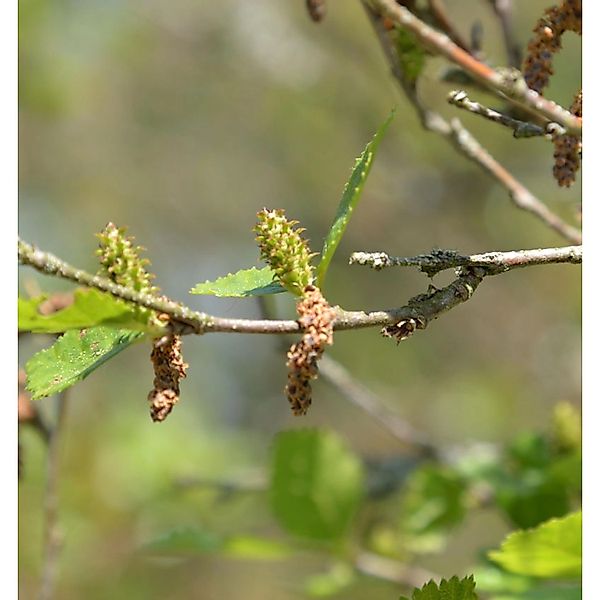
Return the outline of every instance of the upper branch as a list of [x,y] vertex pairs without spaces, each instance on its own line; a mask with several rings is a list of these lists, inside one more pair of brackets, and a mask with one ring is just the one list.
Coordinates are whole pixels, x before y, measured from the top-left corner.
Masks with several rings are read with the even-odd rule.
[[446,35],[434,29],[419,19],[406,8],[397,4],[394,0],[369,0],[381,13],[396,24],[409,30],[429,49],[458,65],[487,87],[502,94],[513,103],[547,119],[563,126],[569,134],[580,137],[582,129],[582,121],[566,109],[547,99],[528,87],[516,69],[496,70],[483,63],[461,48]]

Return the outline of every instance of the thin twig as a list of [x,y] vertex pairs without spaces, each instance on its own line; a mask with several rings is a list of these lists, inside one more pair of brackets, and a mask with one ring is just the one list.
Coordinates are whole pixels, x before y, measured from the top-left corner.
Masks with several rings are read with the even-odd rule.
[[469,44],[466,40],[454,25],[448,14],[448,11],[443,0],[428,0],[429,9],[437,24],[448,36],[454,43],[470,54],[473,54]]
[[451,123],[452,131],[451,139],[460,152],[470,158],[500,182],[508,190],[509,195],[515,206],[534,215],[566,239],[576,244],[581,244],[582,238],[581,231],[565,222],[553,212],[533,194],[504,167],[496,161],[468,130],[464,128],[458,119],[452,119]]
[[521,47],[515,36],[512,11],[512,0],[489,0],[500,22],[507,56],[509,65],[515,68],[520,68],[522,57]]
[[348,263],[372,267],[377,270],[392,266],[411,267],[418,267],[424,272],[433,275],[440,271],[453,268],[471,266],[484,267],[488,269],[487,275],[493,275],[517,268],[537,265],[563,263],[581,264],[582,260],[582,246],[571,246],[567,247],[532,249],[533,250],[501,251],[465,256],[451,250],[434,250],[430,253],[409,257],[393,257],[384,252],[356,252],[351,255]]
[[393,0],[369,0],[381,15],[388,18],[397,25],[411,31],[425,47],[458,65],[491,90],[501,94],[514,104],[531,112],[563,126],[570,135],[581,137],[582,121],[569,111],[528,88],[520,72],[515,69],[494,69],[478,60],[456,44],[445,34],[430,27],[404,7],[399,5]]
[[352,376],[350,372],[338,362],[328,356],[323,356],[320,361],[319,372],[321,377],[335,387],[348,400],[367,413],[403,444],[415,450],[423,457],[439,459],[440,453],[437,447],[421,432],[417,430],[409,423],[403,419],[395,412],[387,407],[380,398]]
[[412,565],[403,564],[389,558],[368,552],[362,552],[354,559],[354,566],[357,571],[363,574],[385,580],[396,584],[403,585],[413,588],[422,586],[430,580],[440,580],[440,576],[434,573],[419,567]]
[[548,208],[484,149],[468,130],[464,128],[458,119],[453,119],[450,124],[438,113],[424,106],[418,97],[415,85],[405,77],[397,52],[378,12],[370,6],[368,0],[361,1],[372,25],[391,68],[394,77],[415,109],[424,128],[441,136],[454,146],[457,151],[480,167],[506,188],[512,201],[518,208],[528,211],[568,240],[574,243],[581,243],[581,232],[566,223]]
[[481,116],[491,121],[505,126],[513,130],[513,136],[516,138],[526,138],[540,136],[544,136],[551,140],[553,133],[560,135],[564,134],[565,130],[559,125],[555,123],[548,123],[546,127],[541,127],[533,123],[516,119],[485,106],[477,102],[470,100],[466,92],[461,89],[450,92],[447,99],[449,103],[460,108]]
[[38,600],[50,600],[54,596],[58,567],[59,558],[62,545],[62,535],[58,520],[58,509],[59,505],[58,488],[60,468],[60,447],[68,403],[68,391],[64,391],[57,397],[57,414],[55,423],[51,430],[48,442],[47,465],[47,477],[44,506],[44,513],[45,527],[42,576]]

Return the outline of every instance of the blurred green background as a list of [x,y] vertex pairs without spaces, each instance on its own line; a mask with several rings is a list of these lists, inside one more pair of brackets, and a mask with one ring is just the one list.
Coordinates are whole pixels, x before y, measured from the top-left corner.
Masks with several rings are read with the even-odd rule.
[[[126,227],[146,249],[162,292],[199,310],[224,316],[258,317],[257,301],[188,296],[189,288],[199,282],[260,263],[251,231],[259,208],[282,208],[305,227],[316,251],[327,231],[355,158],[394,106],[398,112],[383,142],[361,202],[334,259],[325,292],[330,302],[350,310],[399,306],[428,287],[426,276],[409,270],[374,271],[346,265],[352,250],[382,251],[408,256],[438,247],[467,253],[560,245],[566,243],[531,216],[512,207],[505,190],[436,135],[422,131],[412,109],[399,92],[359,2],[329,1],[329,16],[318,27],[309,20],[302,0],[224,0],[220,2],[104,0],[20,0],[20,236],[76,265],[95,271],[95,234],[109,221]],[[389,458],[407,452],[393,437],[323,381],[316,382],[312,410],[302,419],[292,417],[282,391],[286,378],[285,357],[275,338],[266,336],[211,335],[184,338],[184,356],[190,367],[179,405],[163,425],[151,423],[145,399],[153,380],[148,345],[135,346],[72,389],[61,453],[60,520],[64,535],[57,598],[71,599],[298,598],[303,578],[326,564],[314,555],[277,563],[200,557],[154,560],[138,550],[147,542],[179,527],[194,526],[225,533],[242,531],[277,536],[278,530],[262,495],[242,494],[223,500],[211,487],[181,484],[190,480],[252,480],[266,469],[274,433],[289,428],[320,426],[335,430],[357,454],[371,458]],[[560,401],[580,403],[580,268],[567,265],[520,270],[486,280],[471,300],[399,346],[372,330],[340,333],[330,353],[397,412],[442,445],[473,440],[504,443],[520,431],[547,429],[553,406]],[[509,132],[445,104],[450,85],[436,81],[444,62],[432,58],[419,85],[422,97],[446,116],[458,116],[489,150],[555,211],[572,222],[580,201],[580,185],[560,190],[551,176],[553,147],[544,139],[514,140]],[[22,598],[34,598],[40,576],[46,447],[33,430],[22,431],[24,471],[20,487],[20,583]],[[496,545],[510,528],[495,512],[483,510],[472,514],[441,553],[420,557],[419,564],[444,575],[467,572],[481,546]],[[500,31],[488,2],[447,0],[451,16],[466,36],[477,19],[484,25],[484,51],[493,65],[506,63]],[[580,83],[580,37],[567,34],[548,96],[568,106]],[[516,3],[515,30],[523,46],[548,0]],[[69,285],[22,268],[20,284],[23,293],[72,289]],[[366,579],[343,598],[394,598],[399,594],[392,585]],[[30,335],[20,343],[20,365],[52,340]],[[294,315],[290,300],[276,298],[280,316]],[[473,91],[472,97],[497,107],[495,98]],[[54,398],[38,405],[51,419]],[[442,286],[451,276],[442,274],[434,282]]]

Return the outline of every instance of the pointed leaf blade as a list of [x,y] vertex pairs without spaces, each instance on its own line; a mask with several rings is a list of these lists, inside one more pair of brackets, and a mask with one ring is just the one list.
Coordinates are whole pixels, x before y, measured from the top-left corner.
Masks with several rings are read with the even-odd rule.
[[386,120],[379,128],[372,139],[366,146],[363,152],[357,159],[349,179],[346,184],[334,220],[324,241],[320,262],[317,268],[317,285],[321,288],[333,256],[341,240],[355,208],[358,203],[371,168],[380,142],[394,116],[393,110]]

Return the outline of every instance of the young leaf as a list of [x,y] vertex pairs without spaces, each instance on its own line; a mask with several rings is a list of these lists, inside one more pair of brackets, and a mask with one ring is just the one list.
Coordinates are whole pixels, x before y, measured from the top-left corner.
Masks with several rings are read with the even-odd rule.
[[150,322],[150,313],[145,317],[132,306],[107,294],[91,288],[75,290],[73,303],[65,308],[48,315],[44,315],[39,312],[39,308],[46,298],[18,299],[18,326],[20,331],[30,331],[34,333],[61,333],[69,330],[90,328],[102,325],[107,326],[146,331],[156,331],[157,325]]
[[322,287],[331,260],[338,246],[360,197],[374,160],[379,144],[389,125],[394,115],[393,110],[386,120],[379,128],[360,156],[356,161],[350,177],[345,186],[334,220],[324,241],[320,262],[317,268],[317,286]]
[[488,557],[508,571],[519,574],[547,578],[577,578],[581,576],[582,556],[582,514],[580,510],[563,518],[549,520],[534,529],[514,532],[505,539],[499,550],[489,552]]
[[[477,600],[478,596],[475,592],[475,582],[472,575],[459,580],[456,575],[449,580],[442,579],[439,586],[432,580],[419,589],[414,589],[410,600]],[[403,596],[398,600],[409,600],[409,598]]]
[[114,329],[105,327],[95,327],[78,331],[72,330],[68,331],[49,348],[35,354],[27,363],[25,368],[27,375],[27,388],[31,393],[34,400],[55,394],[69,387],[82,380],[104,363],[145,335],[141,332]]
[[213,295],[219,297],[245,297],[281,293],[286,291],[278,282],[274,281],[274,272],[268,267],[259,270],[254,267],[253,268],[241,270],[217,279],[213,281],[206,281],[195,286],[190,290],[190,294],[207,295]]
[[312,430],[294,430],[279,434],[276,439],[270,488],[271,504],[275,515],[283,527],[293,534],[314,539],[331,540],[339,538],[345,533],[360,502],[363,491],[363,468],[357,457],[345,447],[340,439],[331,432]]

